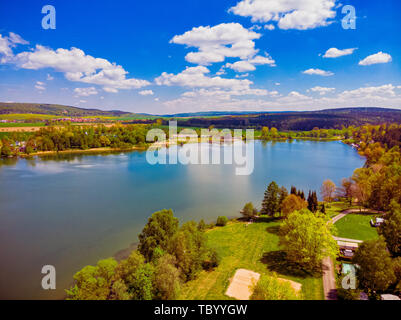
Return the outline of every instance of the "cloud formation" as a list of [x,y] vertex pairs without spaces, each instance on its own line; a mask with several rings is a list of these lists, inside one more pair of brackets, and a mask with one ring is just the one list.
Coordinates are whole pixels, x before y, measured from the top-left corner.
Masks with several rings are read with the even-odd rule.
[[311,69],[306,70],[302,72],[303,74],[312,75],[327,76],[331,76],[335,74],[329,71],[323,71],[325,70],[311,68]]
[[229,95],[266,95],[268,91],[261,89],[251,89],[250,86],[254,83],[247,79],[230,79],[222,78],[218,76],[212,77],[206,75],[211,72],[209,69],[203,66],[198,66],[196,67],[187,67],[185,70],[178,74],[169,74],[165,72],[160,76],[155,79],[156,84],[170,86],[179,86],[193,88],[212,88],[221,90],[222,89],[231,94]]
[[188,31],[181,35],[174,36],[170,43],[186,45],[188,47],[193,47],[198,49],[198,51],[188,53],[185,58],[188,62],[201,65],[209,65],[213,63],[222,62],[227,58],[239,58],[243,60],[254,57],[259,52],[255,48],[255,44],[253,40],[261,38],[261,34],[255,32],[247,29],[238,23],[223,23],[213,27],[207,26],[194,27],[192,30]]
[[94,57],[86,54],[83,50],[76,48],[66,49],[60,48],[56,50],[40,45],[36,45],[34,49],[29,51],[25,51],[14,55],[11,48],[17,44],[28,44],[20,36],[10,32],[10,37],[2,37],[0,33],[0,52],[3,56],[0,61],[0,63],[12,63],[21,68],[35,70],[51,68],[56,71],[64,73],[65,78],[71,81],[100,85],[106,92],[118,92],[119,89],[134,89],[141,88],[150,84],[149,81],[132,78],[127,78],[128,72],[124,70],[122,66],[112,63],[105,59]]
[[97,95],[98,93],[98,92],[95,87],[88,87],[86,88],[75,88],[74,91],[75,95],[76,93],[76,97],[84,96]]
[[323,57],[326,58],[336,58],[344,56],[353,54],[353,52],[358,48],[354,48],[344,49],[343,50],[335,48],[331,48],[327,50]]
[[379,64],[391,62],[392,60],[392,58],[390,54],[384,53],[380,51],[380,52],[377,53],[369,56],[359,62],[359,65],[363,66],[367,66],[375,64]]
[[244,17],[251,17],[252,22],[258,22],[262,23],[275,22],[280,29],[291,29],[306,30],[329,25],[336,16],[336,4],[337,0],[271,0],[242,0],[235,6],[229,9],[229,12]]

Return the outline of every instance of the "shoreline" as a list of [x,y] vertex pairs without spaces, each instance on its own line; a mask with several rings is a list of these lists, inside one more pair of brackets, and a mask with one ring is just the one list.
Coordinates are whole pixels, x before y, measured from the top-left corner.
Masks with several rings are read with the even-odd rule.
[[130,148],[114,148],[104,147],[100,148],[80,149],[71,149],[59,151],[44,151],[36,152],[29,154],[20,154],[16,156],[15,157],[28,158],[36,156],[58,155],[59,154],[95,154],[119,152],[143,151],[148,147],[144,147],[134,146]]
[[[100,154],[105,153],[124,152],[141,151],[145,151],[154,144],[143,146],[133,146],[129,148],[113,148],[107,147],[84,149],[70,149],[59,151],[42,151],[34,152],[29,154],[21,153],[20,154],[8,157],[0,157],[1,158],[29,158],[37,156],[42,156],[64,154]],[[327,142],[336,141],[340,141],[348,145],[348,144],[344,142],[344,139],[339,137],[329,138],[322,138],[300,137],[295,138],[291,139],[285,138],[280,138],[265,140],[259,137],[253,139],[254,141],[275,142],[290,142],[295,140],[308,141]],[[162,143],[155,147],[159,148],[168,147],[173,143]],[[202,142],[200,137],[197,142],[190,141],[185,143],[197,143]]]

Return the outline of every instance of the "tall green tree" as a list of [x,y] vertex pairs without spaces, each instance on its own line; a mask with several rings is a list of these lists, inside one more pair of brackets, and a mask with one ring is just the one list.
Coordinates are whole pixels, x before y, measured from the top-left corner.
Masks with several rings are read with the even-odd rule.
[[195,277],[202,269],[203,262],[207,259],[208,249],[206,242],[205,234],[197,228],[197,223],[190,221],[182,225],[182,226],[170,241],[168,252],[176,258],[177,263],[176,263],[181,272],[181,277],[183,281],[187,281],[195,278]]
[[172,210],[167,210],[166,209],[153,213],[139,236],[139,242],[138,249],[141,254],[145,257],[146,261],[151,261],[153,254],[154,250],[158,247],[163,250],[167,250],[169,244],[169,240],[174,236],[178,229],[178,219],[174,217]]
[[155,269],[153,280],[153,288],[154,292],[153,297],[157,300],[173,300],[177,299],[180,289],[181,282],[180,277],[180,270],[176,266],[177,261],[175,257],[171,255],[167,254],[158,259]]
[[313,192],[309,191],[307,202],[308,202],[308,210],[312,212],[316,212],[318,209],[318,201],[316,192],[314,190]]
[[381,238],[377,240],[372,240],[363,242],[356,251],[353,259],[353,263],[358,264],[357,274],[358,280],[362,288],[369,291],[369,293],[386,290],[396,279],[393,268],[392,261],[384,240]]
[[324,257],[329,256],[335,258],[338,252],[337,242],[332,238],[333,230],[333,226],[324,215],[314,214],[308,210],[304,209],[305,210],[292,212],[283,223],[280,229],[280,242],[283,246],[289,260],[301,265],[304,269],[313,271],[321,269],[321,262]]
[[279,203],[280,207],[281,205],[284,200],[288,195],[288,191],[283,185],[280,189],[279,194]]
[[153,267],[150,263],[146,263],[144,257],[137,251],[133,251],[127,259],[121,261],[115,269],[116,273],[116,280],[120,280],[127,287],[127,291],[131,299],[136,300],[151,300],[152,296],[153,286],[152,288]]
[[245,205],[241,211],[240,213],[241,213],[244,218],[249,220],[250,219],[256,216],[257,216],[257,209],[255,208],[254,207],[252,202],[250,202],[246,204]]
[[279,188],[276,182],[272,181],[267,188],[267,189],[264,194],[264,198],[262,204],[261,214],[266,215],[275,216],[273,215],[280,211],[279,196]]
[[75,283],[74,286],[66,291],[68,300],[105,300],[109,299],[111,287],[115,278],[117,263],[118,262],[112,258],[98,261],[97,266],[87,266],[85,267],[74,275],[74,279]]
[[399,204],[394,201],[391,204],[391,210],[389,214],[387,214],[385,220],[383,224],[380,228],[380,231],[384,237],[387,244],[388,249],[392,252],[393,255],[401,255],[401,209]]

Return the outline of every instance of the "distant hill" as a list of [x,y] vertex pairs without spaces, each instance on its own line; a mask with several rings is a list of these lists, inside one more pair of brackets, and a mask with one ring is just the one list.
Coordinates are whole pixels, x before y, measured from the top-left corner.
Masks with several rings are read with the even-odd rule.
[[401,123],[401,110],[381,108],[345,108],[341,109],[332,109],[316,111],[302,112],[277,112],[223,116],[216,118],[207,118],[197,117],[178,120],[178,126],[205,127],[213,125],[217,128],[260,128],[264,126],[271,127],[275,127],[280,130],[311,130],[315,127],[323,129],[337,128],[339,129],[343,126],[360,126],[366,124]]
[[61,116],[74,116],[78,117],[87,116],[116,116],[131,115],[131,113],[116,110],[108,111],[104,111],[96,109],[87,109],[69,106],[50,104],[24,103],[4,103],[0,102],[0,114],[39,114]]

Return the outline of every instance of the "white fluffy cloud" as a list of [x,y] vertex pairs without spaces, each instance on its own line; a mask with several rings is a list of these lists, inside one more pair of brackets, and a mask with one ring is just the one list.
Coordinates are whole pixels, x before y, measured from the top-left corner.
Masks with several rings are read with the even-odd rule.
[[339,57],[353,54],[353,52],[358,48],[340,49],[335,48],[331,48],[327,50],[323,57],[326,58],[335,58]]
[[340,97],[345,99],[358,98],[362,98],[387,97],[387,98],[396,96],[395,90],[397,87],[391,84],[385,84],[387,85],[377,86],[365,87],[353,90],[345,91],[340,94]]
[[237,15],[245,17],[251,17],[252,22],[262,22],[260,23],[276,22],[279,28],[284,29],[293,29],[304,30],[329,25],[334,17],[336,16],[336,0],[253,0],[242,0],[235,6],[229,9],[229,11]]
[[154,92],[151,90],[142,90],[144,91],[139,91],[139,94],[143,96],[154,95]]
[[24,40],[18,35],[11,33],[9,37],[2,37],[0,33],[0,55],[2,55],[0,63],[12,63],[23,69],[29,69],[36,70],[50,68],[63,73],[68,80],[72,81],[98,85],[103,87],[106,92],[118,92],[119,89],[137,89],[149,85],[149,81],[132,78],[127,78],[128,73],[122,66],[112,63],[105,59],[95,57],[85,54],[85,52],[77,48],[65,49],[61,48],[54,50],[37,44],[33,50],[27,51],[14,55],[11,48],[18,44],[27,44],[28,42]]
[[376,64],[387,63],[392,61],[392,58],[390,54],[384,53],[380,51],[380,52],[377,53],[369,56],[359,62],[359,65],[364,66],[366,66]]
[[12,48],[17,47],[15,46],[19,44],[24,45],[29,44],[29,42],[25,40],[17,34],[10,32],[8,37],[6,36],[2,36],[0,33],[0,63],[8,63],[13,56],[13,53]]
[[335,90],[335,88],[332,88],[324,87],[317,86],[312,88],[306,91],[311,92],[316,92],[320,94],[320,95],[324,95],[328,93],[334,92]]
[[188,53],[185,58],[188,62],[201,65],[207,65],[218,62],[222,62],[228,57],[233,58],[248,59],[253,57],[259,52],[255,48],[255,44],[253,40],[261,38],[261,35],[253,31],[246,29],[239,23],[223,23],[213,27],[207,26],[196,27],[188,31],[181,35],[175,35],[170,42],[172,43],[185,45],[189,47],[196,47],[198,51]]
[[325,71],[320,69],[312,69],[314,68],[303,71],[304,74],[311,75],[327,76],[331,76],[335,74],[329,71]]
[[74,91],[75,95],[76,93],[76,97],[83,96],[97,95],[98,93],[98,92],[95,87],[87,87],[85,88],[75,88]]
[[234,63],[228,63],[224,66],[227,68],[230,68],[238,72],[245,72],[252,71],[256,70],[256,65],[266,65],[275,66],[275,60],[273,60],[268,54],[266,57],[262,56],[255,56],[254,58],[246,60],[241,60]]
[[207,88],[220,89],[224,90],[232,95],[266,95],[268,91],[261,89],[251,89],[250,86],[254,83],[247,79],[230,79],[222,78],[218,76],[212,77],[206,75],[211,72],[209,69],[203,66],[198,66],[196,67],[187,67],[185,70],[178,74],[169,74],[165,72],[159,77],[155,79],[156,84],[170,86],[179,86],[193,88]]

